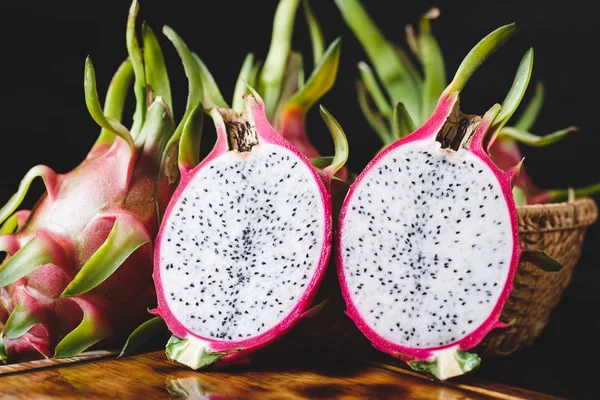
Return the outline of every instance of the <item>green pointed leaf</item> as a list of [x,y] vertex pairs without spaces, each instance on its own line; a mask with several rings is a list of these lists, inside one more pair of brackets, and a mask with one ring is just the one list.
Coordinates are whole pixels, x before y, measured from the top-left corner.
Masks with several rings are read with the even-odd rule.
[[557,260],[548,254],[540,250],[528,249],[524,249],[521,255],[521,261],[528,262],[534,265],[540,269],[547,272],[555,272],[559,271],[564,267],[563,263]]
[[285,113],[288,109],[287,106],[291,98],[295,96],[304,85],[304,70],[302,54],[292,51],[290,54],[283,83],[278,106],[273,119],[275,129],[282,132],[282,127],[281,125],[286,123]]
[[512,189],[513,198],[515,203],[517,206],[522,205],[526,205],[527,203],[527,193],[522,189],[515,185]]
[[332,156],[322,156],[324,157],[319,157],[311,158],[310,160],[312,165],[316,168],[320,170],[324,169],[332,164],[334,157]]
[[317,101],[329,91],[335,82],[338,69],[341,47],[341,42],[338,37],[328,48],[317,67],[313,72],[306,83],[287,103],[285,109],[291,109],[302,110],[306,113]]
[[3,264],[0,268],[0,287],[5,286],[20,279],[42,265],[50,263],[57,263],[52,255],[57,245],[48,237],[39,234],[28,242]]
[[150,86],[157,96],[160,96],[167,105],[171,113],[173,113],[173,108],[171,90],[168,74],[163,54],[156,36],[150,26],[145,23],[142,26],[143,55],[144,59],[145,75],[146,84]]
[[366,63],[361,61],[358,64],[359,71],[364,84],[379,113],[386,118],[392,118],[392,107],[382,91],[372,70]]
[[[120,66],[114,75],[112,79],[107,92],[103,111],[104,115],[117,121],[121,121],[127,95],[134,77],[132,63],[128,58]],[[93,147],[110,144],[114,141],[115,137],[114,133],[110,130],[102,128],[101,132]]]
[[522,130],[527,131],[531,129],[541,110],[543,104],[544,98],[544,88],[542,82],[537,82],[535,90],[534,95],[528,104],[515,125],[515,128]]
[[479,366],[481,360],[477,354],[460,351],[452,350],[450,352],[443,350],[439,353],[448,352],[429,361],[411,361],[407,364],[414,370],[427,373],[434,376],[440,380],[444,380],[452,377],[461,375],[474,369]]
[[184,126],[179,147],[178,164],[182,174],[194,168],[199,163],[200,155],[200,146],[203,128],[204,108],[203,104],[199,103],[192,111],[186,121],[184,121]]
[[244,110],[244,106],[243,95],[247,93],[246,84],[250,84],[250,76],[252,72],[254,63],[254,54],[249,53],[244,60],[242,67],[238,76],[234,90],[233,98],[232,103],[232,109],[238,113],[238,114],[242,114]]
[[324,53],[325,49],[325,44],[323,35],[321,27],[313,12],[311,8],[308,0],[303,0],[303,8],[310,34],[313,53],[313,63],[316,67],[321,59]]
[[522,143],[532,147],[544,147],[557,142],[561,140],[569,134],[578,131],[578,127],[569,127],[549,134],[544,136],[538,136],[525,131],[520,130],[515,127],[505,127],[499,132],[499,136],[504,137],[508,137],[520,143]]
[[144,61],[141,48],[140,48],[136,32],[136,21],[139,9],[139,5],[137,0],[133,0],[129,12],[126,31],[126,44],[129,57],[132,63],[135,77],[134,88],[134,92],[136,100],[136,107],[133,118],[133,123],[131,129],[131,136],[136,139],[140,132],[145,119],[147,105],[146,100],[146,81],[144,67]]
[[445,93],[449,94],[456,91],[460,92],[464,87],[471,76],[494,52],[511,38],[518,32],[518,28],[514,22],[500,27],[489,34],[474,46],[461,63],[450,85],[446,88]]
[[167,104],[163,100],[159,95],[150,106],[147,112],[146,119],[139,137],[141,140],[143,137],[143,153],[149,157],[154,157],[158,164],[161,161],[163,153],[167,143],[175,131],[175,124]]
[[335,150],[333,159],[330,165],[323,170],[323,173],[331,177],[335,175],[345,164],[348,158],[349,150],[347,138],[342,128],[338,122],[329,112],[325,107],[321,106],[320,111],[321,115],[331,134],[334,144],[334,148]]
[[258,78],[262,69],[262,61],[258,60],[260,61],[256,61],[255,65],[254,65],[249,77],[249,79],[247,83],[247,87],[257,87],[258,82]]
[[439,14],[439,10],[435,8],[429,11],[421,20],[420,25],[420,33],[418,41],[420,59],[423,66],[424,78],[422,104],[419,124],[423,123],[431,116],[437,105],[438,99],[443,92],[446,86],[446,74],[442,52],[431,30],[431,19],[437,18]]
[[393,114],[393,123],[394,135],[396,139],[402,138],[415,131],[415,125],[403,104],[399,102],[394,109]]
[[296,12],[299,5],[299,0],[280,0],[279,4],[276,10],[274,18],[270,47],[258,80],[258,92],[264,100],[265,108],[267,119],[272,120],[275,113],[281,92],[288,57],[291,47],[293,29]]
[[6,219],[0,228],[0,235],[11,234],[17,229],[18,225],[18,216],[17,214],[13,214],[8,218]]
[[97,94],[95,71],[89,56],[86,60],[84,85],[85,99],[89,113],[97,124],[104,129],[118,136],[127,142],[131,149],[133,150],[134,146],[132,135],[122,124],[115,119],[105,116],[98,98],[98,92]]
[[191,53],[199,67],[199,71],[201,75],[203,90],[203,98],[201,102],[203,103],[207,110],[217,107],[222,108],[230,108],[224,99],[214,78],[205,64],[196,53]]
[[87,261],[61,295],[62,298],[67,297],[78,296],[91,290],[102,283],[117,270],[128,257],[136,250],[143,245],[150,242],[151,239],[145,227],[136,217],[126,214],[117,215],[112,229],[105,241]]
[[[600,193],[600,183],[596,183],[585,187],[575,189],[571,189],[575,197],[576,198],[588,196],[592,196]],[[559,189],[555,190],[551,190],[547,192],[550,202],[558,202],[567,201],[569,198],[569,189]]]
[[166,354],[168,359],[179,363],[189,367],[195,370],[207,367],[213,364],[225,355],[225,353],[215,352],[212,351],[208,342],[201,341],[200,339],[194,338],[181,339],[175,336],[171,336],[166,346]]
[[156,317],[144,322],[131,333],[121,351],[118,357],[128,356],[134,353],[144,345],[151,339],[161,334],[168,332],[168,329],[163,319],[159,317]]
[[518,107],[526,91],[532,74],[534,53],[531,47],[525,54],[520,63],[515,77],[512,86],[502,104],[502,108],[492,125],[491,129],[494,131],[500,131],[512,116]]
[[417,34],[416,36],[415,31],[412,25],[408,25],[405,27],[406,39],[409,48],[416,57],[420,59],[420,51],[418,43]]
[[4,338],[0,337],[0,360],[4,363],[6,364],[8,360],[8,356],[5,345],[4,340]]
[[187,46],[174,30],[166,25],[163,29],[164,35],[172,42],[182,61],[188,82],[188,97],[185,112],[182,118],[182,122],[178,125],[176,130],[169,141],[165,149],[165,153],[164,157],[166,157],[169,151],[174,144],[178,142],[184,127],[183,121],[187,121],[191,113],[201,101],[203,96],[203,89],[200,68],[198,64]]
[[57,345],[55,349],[55,358],[64,358],[73,357],[79,354],[103,339],[110,335],[110,328],[100,315],[92,313],[92,311],[82,306],[83,314],[83,318],[80,324],[72,331],[63,338]]
[[404,103],[411,116],[419,116],[421,107],[419,85],[414,79],[414,75],[409,72],[411,66],[406,64],[407,59],[400,57],[395,47],[386,40],[364,8],[359,0],[335,0],[337,5],[341,12],[343,17],[366,52],[379,78],[393,103],[400,102]]
[[13,310],[5,324],[2,334],[3,337],[11,339],[15,339],[20,337],[31,329],[35,325],[41,322],[41,321],[38,317],[31,314],[22,303],[18,303],[16,307]]
[[371,127],[378,135],[383,144],[387,145],[396,141],[389,131],[384,119],[371,107],[370,101],[365,87],[362,81],[357,82],[357,90],[359,105],[364,116]]

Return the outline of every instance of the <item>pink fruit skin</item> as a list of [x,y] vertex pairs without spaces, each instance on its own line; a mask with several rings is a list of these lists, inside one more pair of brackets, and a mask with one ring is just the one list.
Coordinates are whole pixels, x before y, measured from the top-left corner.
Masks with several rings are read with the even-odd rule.
[[[162,285],[160,273],[160,251],[163,231],[160,229],[156,241],[154,261],[155,266],[153,275],[157,293],[158,307],[151,313],[158,315],[164,319],[170,331],[179,338],[194,337],[209,343],[212,351],[226,353],[217,364],[221,365],[248,361],[249,355],[259,349],[280,338],[298,322],[311,305],[327,266],[331,249],[331,237],[324,237],[324,244],[315,273],[305,292],[290,313],[277,325],[256,337],[239,341],[225,341],[197,336],[182,325],[173,314],[168,306]],[[330,195],[318,172],[301,152],[279,135],[270,124],[265,115],[263,103],[247,95],[246,100],[247,104],[246,108],[254,122],[259,136],[259,142],[276,144],[294,152],[311,170],[314,178],[318,183],[325,214],[325,231],[330,236],[332,225],[331,218],[332,212],[331,208]],[[223,127],[217,127],[218,138],[212,151],[201,163],[192,170],[182,175],[181,183],[176,190],[165,214],[165,220],[170,215],[176,199],[180,197],[194,175],[214,159],[228,151],[227,135]]]
[[427,122],[413,133],[390,145],[376,156],[366,167],[351,186],[345,200],[340,213],[339,228],[336,234],[336,256],[338,277],[342,290],[342,294],[347,306],[346,314],[351,318],[359,329],[371,342],[377,349],[395,356],[405,361],[416,360],[427,360],[437,351],[458,345],[461,350],[467,350],[474,347],[493,329],[505,326],[499,319],[503,307],[512,289],[512,284],[517,267],[521,251],[518,240],[517,219],[517,213],[512,196],[511,187],[512,171],[505,173],[496,166],[484,150],[482,144],[483,138],[491,122],[483,119],[476,132],[470,146],[470,151],[486,163],[500,182],[510,213],[512,225],[513,249],[513,255],[506,282],[497,303],[489,317],[469,335],[459,341],[448,345],[435,348],[411,348],[402,346],[384,339],[366,324],[353,303],[344,273],[341,244],[341,236],[344,229],[344,222],[349,202],[355,189],[360,183],[362,179],[379,161],[384,156],[398,147],[410,142],[420,140],[432,140],[445,122],[447,117],[458,99],[457,95],[442,95],[439,101],[435,111]]
[[[123,340],[135,327],[148,318],[147,307],[152,307],[156,301],[151,275],[153,266],[152,243],[146,243],[139,248],[121,265],[117,271],[96,288],[85,294],[70,298],[60,298],[61,294],[86,261],[104,242],[113,225],[116,216],[128,216],[142,223],[150,237],[156,236],[160,219],[159,210],[164,210],[175,187],[160,177],[159,161],[153,152],[142,149],[132,151],[124,140],[117,138],[110,147],[105,145],[94,147],[86,159],[70,173],[58,175],[26,220],[20,217],[19,229],[13,234],[0,236],[3,240],[18,244],[10,250],[16,251],[34,237],[45,233],[56,243],[55,253],[60,265],[49,264],[39,267],[21,279],[0,289],[0,300],[4,310],[0,314],[0,322],[4,323],[18,302],[26,297],[26,310],[41,319],[42,323],[34,326],[29,332],[18,338],[5,340],[6,350],[11,361],[39,357],[40,353],[47,357],[52,357],[57,343],[81,322],[84,308],[97,326],[111,331],[110,336],[101,343],[105,345]],[[28,216],[21,211],[19,216]]]

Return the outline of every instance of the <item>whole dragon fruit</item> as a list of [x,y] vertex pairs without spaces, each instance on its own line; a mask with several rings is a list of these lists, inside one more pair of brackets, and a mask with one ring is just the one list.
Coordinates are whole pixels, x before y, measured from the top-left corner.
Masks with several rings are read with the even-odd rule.
[[[148,318],[147,309],[156,302],[152,279],[153,243],[164,211],[178,181],[176,164],[179,139],[184,133],[179,150],[183,156],[197,153],[199,129],[191,123],[203,111],[186,113],[182,124],[176,128],[172,117],[171,96],[165,64],[156,37],[147,25],[142,26],[143,54],[136,36],[137,0],[131,5],[127,26],[127,47],[129,56],[116,73],[107,92],[104,111],[98,100],[94,69],[89,58],[85,65],[85,100],[91,116],[103,128],[100,136],[82,163],[68,173],[58,174],[45,166],[36,166],[27,173],[17,191],[0,211],[0,250],[6,254],[0,269],[0,351],[3,361],[43,357],[72,357],[101,341],[106,345],[119,343],[138,324]],[[47,191],[31,211],[16,211],[32,182],[37,176],[43,179]],[[120,123],[126,96],[133,78],[137,106],[130,131]],[[190,98],[189,110],[194,109],[200,99]]]
[[513,279],[521,256],[545,268],[561,267],[559,263],[541,252],[520,249],[518,238],[516,207],[511,188],[520,168],[519,163],[505,173],[495,165],[486,151],[493,138],[514,112],[522,97],[532,62],[533,52],[529,49],[520,64],[514,84],[502,105],[496,104],[483,117],[463,114],[459,108],[459,93],[471,75],[493,51],[517,32],[516,26],[512,24],[499,28],[480,41],[465,58],[452,81],[443,92],[431,117],[419,128],[385,148],[370,162],[351,187],[340,212],[337,248],[338,274],[349,316],[376,348],[408,362],[411,367],[445,379],[471,370],[479,364],[479,356],[465,352],[475,347],[492,329],[504,326],[499,317],[512,288]]
[[[416,68],[408,54],[401,48],[386,40],[366,11],[359,0],[335,0],[345,20],[365,50],[374,67],[374,72],[366,62],[360,62],[358,66],[361,77],[357,89],[361,109],[372,129],[377,133],[384,145],[388,145],[411,132],[429,119],[446,85],[446,74],[443,55],[431,29],[431,21],[440,15],[438,8],[430,9],[420,20],[418,32],[410,24],[405,28],[408,46],[420,64],[422,73]],[[539,114],[543,100],[543,87],[538,83],[534,96],[513,126],[504,126],[496,132],[489,144],[489,155],[499,168],[506,171],[523,159],[518,143],[535,147],[542,147],[555,143],[578,129],[574,127],[568,127],[543,136],[538,136],[529,132]],[[570,191],[575,196],[585,196],[600,192],[600,184],[569,190],[565,189],[543,190],[536,187],[523,166],[513,188],[515,201],[518,205],[562,201],[566,200]],[[384,90],[379,86],[376,76],[382,84]],[[530,75],[531,69],[522,72]],[[523,90],[529,85],[527,81]]]
[[[248,360],[255,351],[280,338],[305,316],[310,315],[313,301],[328,264],[332,235],[331,182],[347,160],[347,142],[339,125],[324,108],[320,111],[334,139],[335,156],[327,158],[316,157],[312,160],[320,169],[314,166],[306,156],[318,156],[307,145],[303,120],[307,111],[331,86],[339,61],[339,41],[334,42],[323,54],[319,64],[306,83],[298,82],[297,74],[288,72],[276,79],[289,55],[273,44],[260,74],[253,77],[246,62],[238,79],[231,109],[225,101],[204,63],[190,51],[169,27],[164,32],[174,44],[183,60],[194,76],[200,76],[205,89],[202,103],[214,121],[218,138],[211,153],[195,168],[181,168],[182,180],[168,207],[156,241],[154,278],[157,290],[158,308],[152,312],[163,318],[173,335],[167,344],[167,357],[194,369]],[[298,1],[282,0],[275,15],[274,44],[290,40],[280,29],[290,26]],[[303,147],[299,150],[269,123],[269,117],[280,122],[278,127],[295,126],[293,136]],[[295,82],[292,92],[286,82],[291,76]],[[274,117],[279,108],[282,118]],[[260,93],[251,88],[255,83]]]

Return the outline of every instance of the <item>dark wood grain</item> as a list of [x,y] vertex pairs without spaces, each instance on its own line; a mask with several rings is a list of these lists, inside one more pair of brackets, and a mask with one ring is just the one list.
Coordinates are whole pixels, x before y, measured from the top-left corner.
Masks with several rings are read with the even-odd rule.
[[292,359],[284,357],[271,357],[251,366],[239,366],[217,371],[197,372],[182,368],[166,360],[163,350],[119,359],[113,357],[96,360],[65,364],[28,371],[13,371],[0,375],[0,391],[2,399],[66,399],[99,398],[140,399],[179,397],[226,399],[445,399],[557,399],[550,396],[501,385],[467,381],[442,383],[434,381],[414,372],[388,364],[357,360],[336,360],[326,357],[321,359],[311,356],[294,355]]

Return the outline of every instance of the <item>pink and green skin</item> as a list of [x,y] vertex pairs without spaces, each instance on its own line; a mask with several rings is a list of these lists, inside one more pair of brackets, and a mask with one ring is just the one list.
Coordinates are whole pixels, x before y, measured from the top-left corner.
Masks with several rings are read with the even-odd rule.
[[[186,115],[184,122],[176,129],[172,118],[170,92],[164,61],[156,38],[148,26],[143,27],[143,56],[134,31],[138,5],[135,0],[130,9],[127,27],[127,44],[129,56],[116,73],[107,92],[104,111],[99,103],[93,66],[89,58],[85,66],[85,100],[92,118],[103,128],[100,136],[83,162],[69,173],[59,174],[44,166],[36,166],[27,173],[18,190],[0,210],[0,250],[6,254],[0,269],[0,355],[3,361],[18,361],[43,357],[72,357],[100,342],[105,346],[122,344],[126,336],[140,323],[148,319],[147,307],[155,305],[155,293],[151,275],[153,267],[153,244],[163,213],[176,186],[175,164],[179,138],[183,133],[187,140],[179,150],[183,155],[196,152],[188,146],[199,133],[189,124],[199,113]],[[39,177],[43,179],[46,191],[31,211],[17,209],[33,180]],[[133,79],[137,105],[132,128],[128,130],[120,122],[126,96]]]

